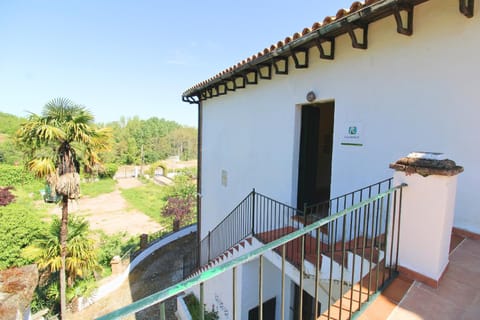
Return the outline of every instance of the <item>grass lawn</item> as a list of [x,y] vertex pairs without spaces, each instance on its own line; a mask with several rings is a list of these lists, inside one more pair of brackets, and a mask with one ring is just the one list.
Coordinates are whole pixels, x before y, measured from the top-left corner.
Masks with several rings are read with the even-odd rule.
[[132,207],[146,214],[169,230],[172,228],[173,217],[165,217],[160,213],[165,204],[164,197],[166,193],[166,187],[157,185],[148,181],[146,185],[139,187],[121,190],[121,194]]
[[100,180],[92,182],[84,182],[80,184],[81,192],[82,196],[94,197],[98,196],[102,194],[109,193],[114,191],[117,183],[116,180],[110,179],[100,179]]

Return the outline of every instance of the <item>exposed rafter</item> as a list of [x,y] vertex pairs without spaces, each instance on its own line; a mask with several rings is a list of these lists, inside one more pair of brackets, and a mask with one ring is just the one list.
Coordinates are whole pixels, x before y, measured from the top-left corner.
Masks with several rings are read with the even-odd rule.
[[413,20],[414,6],[411,4],[406,4],[399,7],[394,10],[394,15],[397,25],[397,32],[404,35],[408,35],[409,36],[413,34]]
[[309,50],[305,48],[301,48],[303,49],[299,49],[293,50],[291,51],[295,66],[297,69],[308,68],[309,62]]
[[[193,87],[184,92],[183,95],[189,97],[197,97],[193,100],[182,99],[190,103],[194,103],[240,89],[252,84],[258,84],[259,79],[271,80],[274,74],[279,75],[289,75],[289,65],[299,69],[308,68],[310,64],[310,50],[313,46],[318,48],[321,59],[334,60],[336,51],[336,38],[342,35],[349,34],[353,48],[368,49],[368,30],[369,24],[389,16],[394,16],[397,26],[397,32],[404,35],[411,35],[413,31],[413,21],[414,7],[429,0],[381,0],[353,6],[346,15],[345,10],[337,14],[335,18],[327,17],[323,23],[315,23],[311,28],[306,28],[301,32],[294,35],[267,48],[255,55],[220,73],[216,76]],[[459,0],[459,11],[467,17],[472,17],[474,13],[474,0]]]
[[347,31],[351,39],[353,48],[362,49],[367,49],[368,47],[368,24],[358,24],[346,23],[345,26],[346,24]]
[[227,91],[235,91],[236,89],[236,85],[234,80],[228,80],[226,83],[226,87]]
[[323,39],[317,38],[315,39],[316,45],[320,53],[320,57],[321,59],[334,60],[335,50],[335,38]]
[[469,18],[473,17],[474,13],[474,0],[459,0],[459,8],[460,12],[468,18]]
[[258,82],[258,75],[257,70],[253,70],[249,72],[244,76],[246,83],[247,84],[257,84]]
[[207,99],[210,98],[214,97],[212,88],[210,87],[208,87],[206,93],[207,93],[206,96]]
[[246,81],[245,76],[241,75],[234,79],[235,87],[237,89],[242,89],[246,87]]
[[220,83],[217,87],[217,91],[219,95],[225,95],[227,92],[227,87],[226,83]]
[[272,79],[272,65],[270,64],[268,64],[264,63],[266,64],[261,64],[257,65],[258,74],[260,78],[261,79],[265,79],[269,80]]
[[273,60],[273,65],[275,69],[275,74],[287,75],[288,73],[288,57],[278,57]]
[[187,97],[183,96],[182,99],[183,102],[187,102],[191,104],[198,104],[200,100],[201,99],[197,96],[189,96]]

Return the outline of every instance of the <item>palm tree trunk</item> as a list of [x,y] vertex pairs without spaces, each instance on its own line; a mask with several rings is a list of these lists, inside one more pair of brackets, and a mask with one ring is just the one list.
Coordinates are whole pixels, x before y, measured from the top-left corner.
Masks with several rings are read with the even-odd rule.
[[62,214],[60,235],[61,257],[60,282],[60,315],[61,319],[66,319],[66,267],[67,245],[68,221],[68,202],[69,200],[67,195],[63,195],[62,200]]

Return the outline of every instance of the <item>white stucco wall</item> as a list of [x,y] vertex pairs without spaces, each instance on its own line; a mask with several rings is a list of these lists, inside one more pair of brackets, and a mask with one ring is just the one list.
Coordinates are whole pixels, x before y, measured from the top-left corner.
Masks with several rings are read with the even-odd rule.
[[[444,152],[466,170],[459,178],[454,226],[480,233],[480,215],[476,205],[477,183],[480,179],[480,151],[477,145],[480,140],[476,131],[480,93],[477,77],[480,72],[480,37],[480,4],[476,0],[475,15],[471,20],[466,18],[458,12],[458,0],[432,0],[414,8],[414,34],[410,37],[397,34],[393,15],[369,26],[369,46],[368,50],[353,49],[348,35],[336,38],[335,61],[319,60],[317,48],[311,48],[310,68],[296,70],[291,63],[289,75],[274,75],[272,80],[259,80],[259,85],[253,85],[203,102],[202,237],[211,229],[254,187],[259,192],[295,206],[297,181],[300,116],[300,105],[304,103],[307,92],[314,90],[318,100],[335,100],[334,140],[331,195],[335,196],[393,175],[387,165],[412,151],[419,150]],[[364,147],[341,146],[342,136],[351,121],[363,124]],[[222,170],[227,171],[227,186],[222,186]]]
[[[248,312],[259,305],[258,285],[259,281],[259,259],[256,259],[243,266],[242,296],[241,307],[242,312],[241,317],[242,320],[248,320]],[[276,319],[280,319],[281,301],[281,271],[267,259],[263,259],[263,279],[264,283],[263,292],[263,301],[265,302],[275,297],[276,301],[275,308]],[[287,277],[285,277],[285,313],[286,319],[291,318],[290,311],[293,307],[292,303],[293,299],[292,288],[292,281]]]

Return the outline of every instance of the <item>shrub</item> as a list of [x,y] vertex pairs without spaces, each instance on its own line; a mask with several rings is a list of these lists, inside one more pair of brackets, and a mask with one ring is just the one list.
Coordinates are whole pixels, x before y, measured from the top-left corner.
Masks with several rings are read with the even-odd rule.
[[38,213],[33,211],[29,208],[16,203],[13,203],[7,206],[0,206],[0,270],[14,266],[19,266],[27,264],[32,261],[21,256],[22,249],[29,245],[35,239],[39,238],[41,234],[45,232],[45,227],[39,217]]
[[179,196],[175,196],[173,197],[169,197],[165,206],[162,212],[164,216],[174,216],[174,228],[173,226],[174,231],[178,230],[180,226],[186,218],[188,218],[192,211],[192,208],[196,200],[192,197],[188,197],[184,198]]
[[35,177],[29,172],[22,167],[4,164],[0,164],[0,186],[15,186],[28,184],[34,181]]
[[122,256],[129,251],[133,251],[137,249],[139,245],[138,238],[136,237],[127,238],[126,232],[119,233],[112,235],[108,235],[103,233],[100,238],[99,247],[98,261],[102,266],[106,268],[110,268],[110,262],[115,255]]
[[14,201],[15,197],[10,191],[13,188],[11,187],[1,188],[0,186],[0,206],[5,206],[9,204]]
[[[188,295],[183,298],[192,317],[192,320],[197,320],[201,319],[201,312],[200,303],[193,293]],[[215,320],[219,319],[218,313],[219,312],[214,310],[213,305],[211,311],[207,311],[205,307],[204,312],[204,319],[207,320]]]
[[117,164],[113,163],[106,163],[108,164],[104,164],[103,168],[104,169],[99,172],[99,177],[103,179],[104,178],[109,178],[113,179],[115,175],[119,168]]

